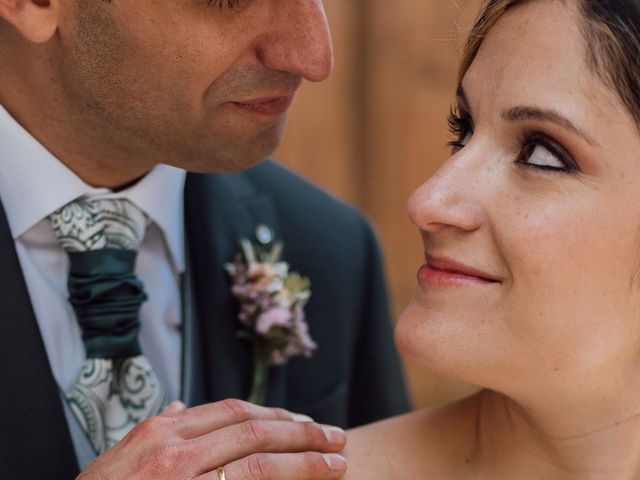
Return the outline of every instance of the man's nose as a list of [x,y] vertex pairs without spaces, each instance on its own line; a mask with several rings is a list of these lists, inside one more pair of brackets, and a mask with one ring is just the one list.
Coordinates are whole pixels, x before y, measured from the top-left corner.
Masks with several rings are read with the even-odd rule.
[[333,52],[330,33],[325,12],[321,0],[284,0],[276,11],[277,17],[272,25],[261,39],[258,46],[258,55],[262,63],[267,67],[273,70],[284,71],[296,74],[310,81],[317,82],[325,80],[333,70]]
[[420,230],[434,233],[441,230],[452,229],[463,231],[474,231],[480,228],[483,220],[482,193],[482,186],[478,184],[477,178],[471,169],[467,169],[464,161],[452,158],[441,167],[438,172],[413,193],[408,202],[408,211],[410,219]]

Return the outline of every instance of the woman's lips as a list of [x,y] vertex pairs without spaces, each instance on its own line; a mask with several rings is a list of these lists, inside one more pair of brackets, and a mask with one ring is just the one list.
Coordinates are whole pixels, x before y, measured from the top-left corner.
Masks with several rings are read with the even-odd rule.
[[291,95],[255,100],[256,101],[238,102],[231,102],[236,106],[247,111],[266,116],[276,116],[281,115],[288,110],[293,100],[294,96],[293,94]]
[[458,286],[501,283],[501,279],[481,271],[445,258],[438,258],[427,256],[426,263],[422,266],[418,272],[418,280],[420,284],[433,287]]

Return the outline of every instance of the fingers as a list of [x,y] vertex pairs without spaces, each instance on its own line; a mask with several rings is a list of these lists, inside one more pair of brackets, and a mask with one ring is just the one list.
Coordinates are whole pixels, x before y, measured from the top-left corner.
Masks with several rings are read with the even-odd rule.
[[278,420],[311,421],[308,417],[296,415],[283,409],[270,408],[254,405],[237,399],[229,399],[223,401],[199,406],[188,409],[165,413],[162,415],[174,416],[179,420],[176,424],[177,432],[182,438],[189,439],[201,436],[228,426],[241,423],[252,419],[265,420]]
[[331,480],[341,478],[347,470],[347,462],[341,455],[333,453],[325,454],[314,452],[305,452],[301,453],[273,453],[255,454],[228,464],[224,466],[225,479],[219,477],[216,468],[197,477],[196,480]]
[[342,451],[346,442],[346,433],[337,427],[325,426],[310,422],[300,422],[269,420],[250,420],[239,424],[232,425],[190,441],[191,446],[199,453],[195,458],[197,471],[203,472],[213,470],[216,466],[225,465],[258,452],[269,453],[284,453],[307,452],[334,453]]
[[341,429],[315,424],[307,417],[295,415],[285,410],[260,407],[235,399],[188,409],[180,402],[171,403],[160,415],[142,421],[118,443],[91,463],[83,473],[84,478],[193,478],[208,472],[202,479],[215,480],[215,467],[226,465],[228,480],[247,480],[268,478],[311,480],[340,478],[344,470],[342,457],[331,455],[342,450],[346,441],[346,435]]

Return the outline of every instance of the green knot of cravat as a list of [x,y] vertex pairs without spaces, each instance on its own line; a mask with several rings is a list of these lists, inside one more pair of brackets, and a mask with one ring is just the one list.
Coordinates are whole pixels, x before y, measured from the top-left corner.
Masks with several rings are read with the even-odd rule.
[[77,252],[68,252],[70,260],[70,271],[68,280],[69,300],[75,311],[82,333],[88,358],[120,358],[137,356],[141,354],[138,338],[140,324],[138,315],[141,305],[147,298],[142,282],[135,276],[134,269],[137,252],[132,250],[105,248],[98,250]]

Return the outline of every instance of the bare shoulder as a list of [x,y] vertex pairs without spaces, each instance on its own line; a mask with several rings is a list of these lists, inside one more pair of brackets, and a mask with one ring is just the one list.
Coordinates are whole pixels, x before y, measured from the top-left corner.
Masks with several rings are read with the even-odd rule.
[[365,478],[381,478],[408,479],[423,478],[428,475],[450,478],[460,467],[464,467],[466,457],[473,447],[477,406],[477,395],[437,408],[417,411],[348,431],[348,444],[345,452],[350,466],[344,480],[361,480]]

